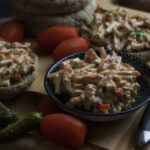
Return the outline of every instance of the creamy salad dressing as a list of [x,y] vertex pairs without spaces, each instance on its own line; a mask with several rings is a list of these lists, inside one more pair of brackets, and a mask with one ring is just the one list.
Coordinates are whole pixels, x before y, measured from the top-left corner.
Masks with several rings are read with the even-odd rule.
[[21,81],[22,77],[29,73],[30,72],[34,71],[35,67],[33,57],[32,59],[31,49],[28,47],[30,47],[30,43],[27,43],[23,44],[15,42],[11,43],[1,40],[0,41],[0,87],[8,87],[17,82]]
[[94,15],[94,23],[91,29],[84,29],[90,33],[90,40],[94,43],[100,46],[104,46],[108,49],[122,50],[131,51],[139,51],[143,49],[149,49],[150,47],[150,18],[145,17],[137,15],[132,15],[130,14],[125,10],[120,11],[118,10],[107,11],[103,10],[98,10]]
[[91,112],[98,113],[120,112],[124,108],[129,108],[134,101],[137,94],[137,90],[140,85],[136,82],[136,78],[141,74],[133,67],[128,64],[123,63],[121,57],[117,55],[113,50],[110,55],[105,53],[104,48],[100,48],[100,57],[91,49],[88,50],[85,55],[84,60],[77,58],[67,60],[61,63],[61,70],[48,76],[53,79],[55,87],[55,94],[60,94],[67,93],[70,97],[67,102],[67,105],[70,107],[80,109]]

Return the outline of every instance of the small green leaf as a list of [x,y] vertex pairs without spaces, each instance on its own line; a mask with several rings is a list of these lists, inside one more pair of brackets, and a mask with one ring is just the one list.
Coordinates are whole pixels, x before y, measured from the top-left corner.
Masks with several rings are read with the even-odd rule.
[[143,33],[143,31],[141,30],[139,31],[129,31],[130,34],[135,35],[136,35],[136,37],[137,39],[141,37]]
[[12,52],[12,50],[10,48],[9,54],[13,53]]
[[15,48],[14,50],[15,54],[17,51]]
[[15,62],[17,65],[21,65],[24,64],[17,61]]
[[126,35],[126,32],[121,32],[120,35],[122,37]]

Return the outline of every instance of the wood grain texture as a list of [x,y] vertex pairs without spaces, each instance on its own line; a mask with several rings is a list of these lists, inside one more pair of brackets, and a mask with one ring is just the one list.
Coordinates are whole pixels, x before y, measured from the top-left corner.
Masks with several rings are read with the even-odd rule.
[[53,64],[53,60],[52,60],[51,56],[43,56],[39,57],[39,69],[36,80],[34,81],[28,90],[29,91],[35,92],[43,94],[47,94],[46,93],[44,86],[44,79],[45,75],[48,70],[49,67]]
[[[124,137],[128,135],[125,134],[130,133],[128,134],[132,133],[131,127],[132,127],[134,122],[137,122],[137,115],[138,117],[141,112],[141,108],[140,110],[134,113],[130,116],[126,118],[119,120],[111,122],[101,123],[97,123],[93,126],[92,127],[90,133],[89,140],[88,138],[89,143],[90,143],[97,146],[108,149],[109,150],[124,150],[122,149],[129,145],[128,140],[130,139],[130,135],[125,141]],[[134,128],[135,130],[137,129],[135,128]]]

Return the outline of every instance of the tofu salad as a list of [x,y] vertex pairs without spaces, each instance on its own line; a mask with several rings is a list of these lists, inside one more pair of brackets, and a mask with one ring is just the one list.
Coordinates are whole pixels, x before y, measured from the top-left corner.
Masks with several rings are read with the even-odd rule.
[[89,112],[96,113],[105,113],[103,114],[119,112],[130,107],[133,102],[134,104],[137,92],[139,85],[135,80],[140,76],[140,72],[133,67],[128,64],[122,62],[122,57],[117,55],[114,51],[111,51],[111,54],[106,54],[105,50],[102,46],[100,49],[100,58],[92,48],[87,51],[83,60],[78,58],[70,59],[65,61],[61,63],[61,70],[55,73],[49,75],[49,78],[53,80],[55,86],[54,91],[56,95],[67,94],[69,97],[66,104],[67,105],[72,108],[78,109]]
[[94,18],[94,22],[90,29],[85,27],[83,29],[89,33],[90,39],[91,40],[93,44],[97,44],[97,46],[104,46],[108,49],[113,50],[111,49],[120,50],[124,50],[130,52],[145,50],[150,48],[150,18],[138,15],[130,14],[125,10],[119,11],[119,9],[108,11],[102,9],[98,9],[96,13],[95,11]]
[[29,73],[34,71],[35,70],[35,66],[34,61],[32,57],[32,53],[30,47],[30,43],[20,44],[22,43],[14,42],[12,43],[4,41],[5,40],[0,40],[0,87],[9,87],[12,85],[17,82],[20,82],[23,78],[25,76]]

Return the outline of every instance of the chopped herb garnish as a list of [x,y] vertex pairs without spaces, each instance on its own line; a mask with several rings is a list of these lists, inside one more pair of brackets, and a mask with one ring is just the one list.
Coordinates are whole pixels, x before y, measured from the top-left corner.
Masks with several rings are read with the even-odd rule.
[[10,50],[9,53],[10,55],[12,52],[12,50]]
[[139,30],[141,31],[129,31],[130,34],[135,35],[136,35],[136,37],[137,39],[141,37],[143,33],[143,31]]
[[126,32],[121,32],[120,35],[122,37],[126,35]]
[[123,24],[120,24],[119,27],[123,27]]
[[17,65],[21,65],[24,64],[17,61],[15,62]]
[[15,54],[17,51],[15,48],[14,50]]

